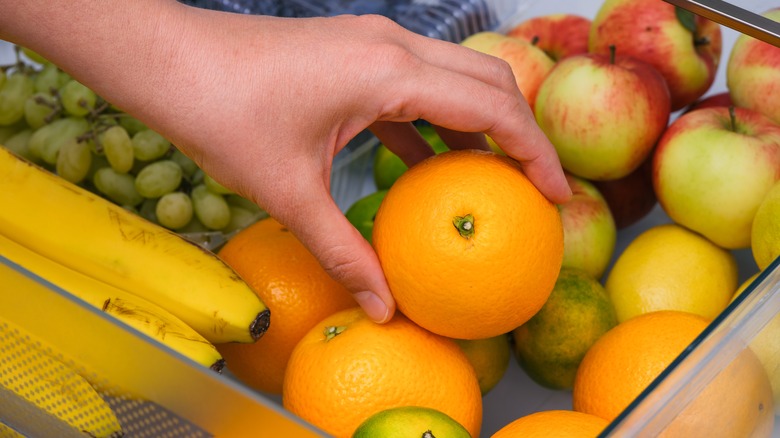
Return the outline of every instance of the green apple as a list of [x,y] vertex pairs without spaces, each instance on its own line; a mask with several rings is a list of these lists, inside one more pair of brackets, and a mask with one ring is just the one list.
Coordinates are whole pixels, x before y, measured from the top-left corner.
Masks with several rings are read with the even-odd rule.
[[737,107],[710,107],[687,112],[674,121],[660,139],[653,156],[653,186],[660,205],[673,221],[703,235],[716,244],[727,249],[742,249],[750,246],[752,222],[760,204],[780,176],[780,126],[756,111]]
[[[742,34],[737,39],[732,47],[726,69],[727,79],[727,87],[735,105],[756,110],[764,114],[775,122],[780,124],[780,72],[780,48],[770,44]],[[766,18],[780,22],[780,7],[763,13]]]
[[582,178],[567,173],[566,178],[572,191],[572,197],[568,202],[558,205],[564,230],[564,252],[562,266],[579,269],[598,281],[607,269],[615,249],[617,236],[617,228],[608,204],[599,191],[592,183]]
[[346,217],[355,228],[371,243],[375,216],[388,190],[379,190],[364,197],[356,201],[353,205],[349,207],[345,214]]
[[666,80],[671,93],[672,111],[684,108],[705,94],[712,85],[718,68],[722,50],[722,37],[720,25],[667,2],[655,0],[604,0],[593,21],[589,38],[589,52],[607,54],[611,45],[616,46],[618,53],[637,58],[654,66]]
[[[384,145],[380,144],[375,154],[373,166],[373,174],[374,180],[377,190],[384,190],[389,189],[396,179],[408,169],[405,163],[396,154],[391,151]],[[433,127],[429,125],[421,125],[416,127],[420,133],[436,153],[442,152],[448,149],[446,145],[438,135]]]
[[538,93],[535,108],[536,121],[555,147],[564,169],[578,176],[591,180],[610,180],[624,177],[638,168],[651,152],[655,143],[666,128],[670,115],[670,95],[664,79],[655,68],[634,58],[614,52],[609,55],[589,54],[574,55],[559,61],[543,82]]

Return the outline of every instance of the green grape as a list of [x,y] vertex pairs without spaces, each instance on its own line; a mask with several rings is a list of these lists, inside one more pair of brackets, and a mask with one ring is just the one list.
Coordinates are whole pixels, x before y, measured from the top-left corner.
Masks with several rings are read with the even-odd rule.
[[192,218],[188,224],[183,227],[176,230],[179,234],[191,234],[207,232],[211,231],[204,225],[200,221],[197,217],[193,214]]
[[169,150],[171,146],[170,142],[158,133],[150,129],[146,129],[138,132],[132,138],[132,145],[136,159],[144,161],[150,161],[158,159],[164,156]]
[[203,182],[209,190],[217,194],[224,195],[232,194],[233,191],[225,187],[207,174],[204,173],[204,177]]
[[0,88],[2,88],[5,83],[7,79],[7,77],[4,71],[0,70]]
[[225,196],[227,202],[230,205],[242,208],[251,212],[256,213],[263,211],[258,205],[246,198],[236,194],[230,194]]
[[156,207],[158,200],[157,198],[153,199],[148,198],[143,201],[138,209],[138,214],[149,221],[154,223],[158,223],[156,212]]
[[75,138],[71,139],[63,143],[57,155],[56,168],[56,173],[63,178],[73,183],[79,183],[85,179],[90,171],[92,155],[89,145],[85,142],[79,141]]
[[57,104],[56,98],[50,94],[41,92],[36,92],[25,101],[24,108],[24,117],[27,124],[34,129],[38,129],[51,121],[50,118],[55,115],[55,107]]
[[145,124],[133,117],[125,113],[119,117],[119,124],[125,128],[131,136],[135,135],[137,133],[148,129]]
[[93,154],[90,169],[86,178],[89,181],[94,181],[94,176],[97,171],[102,168],[110,167],[109,163],[104,155],[97,155]]
[[88,114],[96,106],[97,97],[94,92],[82,84],[75,80],[71,79],[61,87],[59,91],[62,104],[65,111],[73,116],[82,117]]
[[198,168],[193,173],[190,178],[190,182],[193,186],[195,185],[202,184],[204,179],[205,174],[202,169]]
[[259,219],[260,215],[258,212],[254,212],[234,205],[229,204],[230,220],[227,226],[221,231],[228,233],[246,228],[246,227],[255,222]]
[[218,230],[227,226],[230,221],[230,209],[224,197],[210,191],[203,183],[194,187],[190,195],[192,199],[194,213],[198,220],[209,229],[214,230]]
[[125,206],[136,206],[142,203],[145,199],[136,191],[134,182],[135,178],[130,174],[117,172],[110,167],[104,167],[97,170],[93,176],[93,183],[98,191],[117,204]]
[[34,93],[34,87],[32,79],[27,75],[20,73],[15,73],[8,77],[0,90],[0,125],[7,126],[15,123],[24,118],[24,104],[28,97]]
[[20,121],[12,125],[6,126],[0,126],[0,145],[8,139],[20,132],[29,128],[24,120],[20,120]]
[[58,70],[58,84],[57,89],[58,89],[62,87],[69,82],[72,78],[69,74],[61,70]]
[[47,60],[42,56],[36,52],[26,47],[21,47],[22,52],[32,61],[39,64],[47,64],[50,62]]
[[71,139],[79,136],[85,133],[89,130],[89,124],[84,118],[69,117],[56,120],[36,130],[33,134],[29,141],[29,149],[31,154],[38,159],[42,159],[46,164],[55,165],[57,160],[57,155],[62,144]]
[[158,223],[167,228],[175,230],[183,228],[190,223],[193,217],[193,206],[191,198],[185,193],[181,192],[174,192],[163,195],[156,204],[156,215]]
[[148,164],[140,170],[136,176],[135,183],[136,191],[142,196],[146,198],[158,198],[177,189],[181,183],[182,177],[182,169],[177,163],[171,160],[160,160]]
[[3,144],[3,146],[12,152],[30,161],[36,161],[32,155],[30,154],[28,145],[30,137],[32,136],[33,130],[29,129],[25,129],[15,134],[6,140]]
[[178,149],[174,149],[171,155],[170,159],[174,161],[180,165],[183,171],[183,175],[188,178],[191,178],[195,172],[199,169],[198,165],[191,159],[179,150]]
[[119,173],[127,173],[132,169],[134,161],[134,154],[132,145],[132,141],[126,129],[119,125],[116,125],[109,128],[100,135],[99,139],[103,149],[103,152],[112,168]]
[[59,69],[56,65],[48,63],[37,74],[34,79],[34,88],[36,92],[52,94],[51,93],[59,89],[62,84],[60,82]]

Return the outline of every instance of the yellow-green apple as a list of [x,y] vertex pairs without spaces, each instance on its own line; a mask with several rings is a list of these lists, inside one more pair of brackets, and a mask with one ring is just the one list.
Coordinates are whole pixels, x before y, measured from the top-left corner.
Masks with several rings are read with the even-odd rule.
[[608,205],[597,188],[589,181],[566,172],[566,178],[572,191],[572,198],[565,203],[558,205],[564,230],[564,252],[562,266],[567,267],[577,268],[585,272],[598,281],[610,263],[616,244],[617,229]]
[[645,160],[668,123],[670,115],[670,95],[664,79],[655,68],[637,59],[613,52],[609,54],[584,54],[572,56],[559,61],[543,82],[538,92],[535,107],[535,116],[538,124],[556,148],[562,165],[568,171],[589,180],[607,180],[621,178],[631,173]]
[[729,91],[722,91],[712,95],[706,96],[698,100],[686,108],[685,112],[689,112],[698,109],[716,106],[720,106],[727,107],[734,105],[733,101],[731,98]]
[[665,78],[669,86],[673,111],[684,108],[705,94],[712,85],[719,65],[722,49],[722,38],[720,25],[664,1],[654,0],[605,0],[594,18],[589,38],[589,51],[596,53],[607,53],[611,45],[617,46],[618,53],[634,57],[653,65]]
[[[731,50],[726,69],[727,87],[735,105],[759,111],[780,125],[780,48],[746,35],[742,34],[736,40]],[[780,7],[763,13],[765,17],[780,22]]]
[[499,58],[507,62],[510,66],[515,77],[518,87],[532,110],[539,87],[543,80],[556,63],[542,49],[526,41],[501,34],[497,32],[484,31],[473,34],[462,41],[461,45]]
[[543,50],[555,61],[574,55],[588,52],[588,40],[591,24],[591,20],[580,15],[567,13],[536,16],[522,21],[508,30],[506,34],[511,37],[519,38],[532,43]]
[[716,244],[727,249],[742,249],[750,246],[752,221],[760,203],[776,181],[780,180],[780,127],[759,112],[739,107],[710,107],[685,113],[673,122],[660,139],[653,156],[653,185],[659,204],[673,221],[701,234]]
[[657,203],[652,181],[652,152],[639,167],[628,175],[619,179],[600,181],[592,181],[594,185],[599,191],[607,202],[618,230],[622,229],[634,224],[649,214]]

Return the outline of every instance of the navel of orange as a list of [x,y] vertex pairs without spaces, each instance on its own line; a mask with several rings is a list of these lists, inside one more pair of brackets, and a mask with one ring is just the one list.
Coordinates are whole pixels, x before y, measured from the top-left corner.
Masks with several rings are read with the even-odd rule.
[[507,157],[480,150],[459,150],[441,153],[413,166],[394,183],[380,207],[374,225],[373,242],[398,308],[413,321],[433,332],[454,338],[469,339],[486,338],[509,332],[525,322],[539,310],[551,292],[557,277],[563,257],[563,231],[558,208],[541,194],[524,174],[517,162]]

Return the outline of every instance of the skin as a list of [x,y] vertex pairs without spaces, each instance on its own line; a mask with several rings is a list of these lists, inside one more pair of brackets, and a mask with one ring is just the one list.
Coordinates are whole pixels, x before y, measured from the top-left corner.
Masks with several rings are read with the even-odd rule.
[[317,258],[330,275],[345,285],[373,320],[383,323],[392,317],[395,305],[374,250],[338,209],[328,190],[333,157],[357,134],[368,127],[409,165],[434,154],[409,122],[422,117],[439,127],[450,147],[485,146],[483,133],[489,135],[512,157],[520,161],[532,182],[553,202],[565,202],[571,195],[553,147],[533,121],[533,116],[516,85],[509,66],[500,60],[460,46],[416,35],[378,16],[293,19],[222,13],[189,7],[172,0],[124,0],[107,3],[87,0],[0,0],[0,38],[28,47],[44,56],[100,95],[164,135],[220,183],[257,203],[292,231]]

